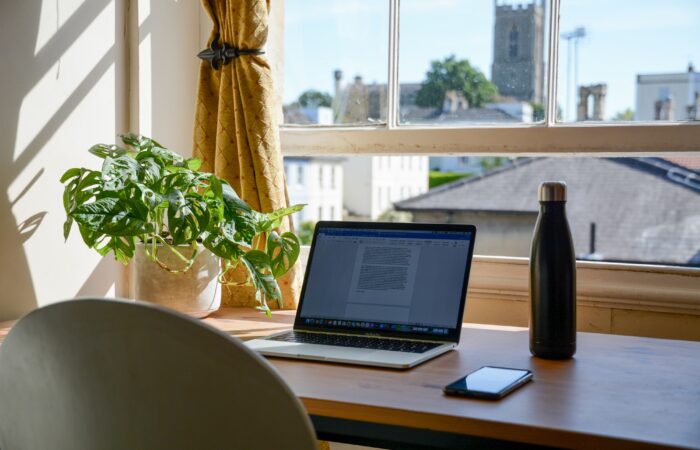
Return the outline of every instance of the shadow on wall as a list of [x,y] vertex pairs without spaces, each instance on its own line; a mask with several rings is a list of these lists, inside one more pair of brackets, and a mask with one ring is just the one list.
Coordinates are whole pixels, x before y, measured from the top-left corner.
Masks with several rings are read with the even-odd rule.
[[[15,318],[37,307],[37,298],[24,244],[31,240],[46,216],[45,204],[29,205],[35,212],[27,217],[15,217],[13,209],[44,175],[44,169],[39,170],[15,198],[11,198],[8,190],[39,154],[47,151],[47,144],[91,90],[115,62],[115,47],[110,49],[71,93],[41,129],[32,136],[27,146],[16,153],[20,113],[25,98],[37,83],[52,70],[71,71],[70,67],[60,68],[60,58],[95,19],[110,4],[110,0],[85,0],[56,31],[37,52],[37,43],[42,15],[42,0],[19,1],[0,1],[0,53],[3,57],[3,69],[0,73],[1,104],[0,109],[0,226],[3,248],[0,266],[0,284],[5,294],[0,299],[0,320]],[[104,287],[91,284],[93,279],[105,279],[103,272],[110,261],[103,259],[97,266],[79,293],[85,291],[93,294]],[[33,254],[32,258],[60,258],[59,247],[45,249],[46,255]],[[55,4],[45,0],[43,6],[48,7]],[[56,270],[71,270],[57,264]],[[62,240],[57,229],[57,243]],[[22,208],[25,212],[28,206],[25,201]],[[111,278],[114,283],[114,273]]]

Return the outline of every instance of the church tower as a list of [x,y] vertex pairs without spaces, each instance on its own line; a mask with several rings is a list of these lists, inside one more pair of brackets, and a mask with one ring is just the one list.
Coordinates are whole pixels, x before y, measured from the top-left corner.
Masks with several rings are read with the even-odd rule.
[[500,4],[495,0],[495,19],[493,53],[492,80],[497,87],[501,95],[514,97],[519,100],[539,103],[543,103],[544,93],[544,41],[545,17],[543,4],[536,0],[527,5]]

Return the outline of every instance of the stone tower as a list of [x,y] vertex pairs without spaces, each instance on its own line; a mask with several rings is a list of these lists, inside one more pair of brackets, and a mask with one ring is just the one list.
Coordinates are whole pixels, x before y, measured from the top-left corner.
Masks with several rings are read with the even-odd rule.
[[500,4],[495,0],[495,19],[493,53],[492,80],[497,87],[501,95],[514,97],[519,100],[543,103],[544,85],[544,42],[545,16],[543,4],[537,0],[527,5]]

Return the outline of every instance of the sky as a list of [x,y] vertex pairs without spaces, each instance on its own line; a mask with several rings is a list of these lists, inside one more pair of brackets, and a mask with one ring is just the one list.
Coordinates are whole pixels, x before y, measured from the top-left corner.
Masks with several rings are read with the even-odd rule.
[[[560,32],[570,31],[578,27],[585,27],[586,35],[578,44],[578,80],[580,85],[603,83],[608,85],[606,111],[608,118],[628,108],[634,109],[636,78],[638,74],[686,72],[690,61],[700,73],[700,0],[561,0]],[[314,89],[333,94],[333,71],[342,69],[344,82],[349,82],[356,76],[362,76],[365,83],[387,83],[389,4],[388,0],[285,0],[285,76],[284,103],[294,102],[304,90]],[[441,59],[452,54],[469,61],[491,78],[494,8],[494,0],[401,0],[399,60],[399,78],[401,83],[422,82],[432,60]],[[574,113],[573,85],[567,110],[567,45],[564,40],[560,45],[558,102],[572,117]],[[498,0],[499,4],[526,4],[532,1]]]

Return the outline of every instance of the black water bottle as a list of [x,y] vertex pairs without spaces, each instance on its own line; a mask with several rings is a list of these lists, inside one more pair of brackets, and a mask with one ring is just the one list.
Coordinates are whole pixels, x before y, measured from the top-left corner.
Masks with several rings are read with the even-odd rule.
[[548,359],[566,359],[572,357],[576,350],[576,266],[573,242],[565,211],[566,197],[566,184],[562,182],[543,182],[539,188],[540,209],[532,240],[530,258],[530,281],[529,285],[531,304],[530,337],[530,351],[535,356]]

